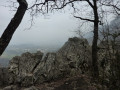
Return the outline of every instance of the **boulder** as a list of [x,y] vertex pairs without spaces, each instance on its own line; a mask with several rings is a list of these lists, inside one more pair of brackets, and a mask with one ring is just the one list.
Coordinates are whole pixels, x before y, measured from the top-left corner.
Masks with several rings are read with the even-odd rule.
[[39,51],[36,53],[31,53],[27,52],[22,54],[21,56],[17,56],[15,57],[11,60],[10,61],[9,66],[9,70],[12,75],[11,80],[13,80],[13,82],[11,81],[13,83],[17,83],[22,85],[26,85],[27,86],[32,84],[30,83],[34,83],[32,81],[33,75],[34,74],[32,74],[37,65],[39,64],[42,59],[43,55],[43,53]]
[[69,39],[63,46],[60,50],[58,50],[56,57],[56,58],[58,61],[59,63],[60,61],[59,67],[62,72],[63,69],[64,71],[67,66],[67,69],[71,70],[73,69],[77,70],[77,72],[81,71],[81,73],[83,73],[87,71],[91,64],[91,52],[90,48],[91,49],[86,39],[82,39],[75,37],[73,38],[69,38]]
[[14,57],[11,61],[10,59],[9,67],[10,65],[10,69],[8,69],[17,75],[24,75],[28,73],[31,73],[36,66],[41,60],[43,55],[43,53],[39,51],[40,52],[34,53],[33,54],[28,52],[24,53],[20,56],[18,56]]
[[55,53],[47,53],[44,59],[39,64],[37,68],[35,69],[34,73],[35,81],[36,79],[35,83],[42,83],[46,81],[49,81],[64,77],[69,76],[73,76],[77,74],[81,74],[82,73],[87,72],[90,67],[91,63],[91,52],[90,47],[86,39],[82,39],[75,37],[74,38],[70,38],[63,46],[62,48]]
[[44,61],[41,61],[36,69],[35,68],[34,75],[35,79],[35,83],[43,83],[44,81],[48,81],[53,80],[58,77],[59,77],[60,72],[59,72],[58,68],[58,64],[56,58],[56,53],[47,53],[44,59],[42,60]]

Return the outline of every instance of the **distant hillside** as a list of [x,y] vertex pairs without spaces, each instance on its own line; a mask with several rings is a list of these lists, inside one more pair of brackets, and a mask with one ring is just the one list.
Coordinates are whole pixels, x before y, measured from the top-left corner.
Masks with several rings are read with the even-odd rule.
[[[99,26],[99,33],[98,31],[99,35],[99,39],[102,40],[103,38],[103,33],[100,32],[103,32],[104,29],[104,32],[108,32],[107,29],[108,31],[108,27],[109,29],[109,33],[111,34],[116,33],[120,33],[120,15],[118,15],[118,17],[117,15],[115,19],[111,21],[109,25],[104,24],[104,26]],[[84,35],[84,38],[88,38],[87,39],[90,44],[92,44],[93,36],[93,32],[91,31],[87,33]],[[120,34],[119,37],[116,38],[116,40],[120,42]],[[112,40],[111,36],[108,37]],[[100,43],[100,41],[97,42]]]
[[55,52],[62,46],[57,45],[56,46],[54,45],[53,45],[49,46],[51,45],[46,45],[42,46],[29,44],[23,44],[21,45],[9,45],[3,54],[0,59],[0,66],[7,66],[9,62],[9,60],[10,60],[15,56],[20,56],[22,53],[29,52],[33,53],[37,51],[40,51],[44,53],[51,52]]
[[9,60],[10,59],[4,58],[0,58],[0,66],[4,67],[8,66]]

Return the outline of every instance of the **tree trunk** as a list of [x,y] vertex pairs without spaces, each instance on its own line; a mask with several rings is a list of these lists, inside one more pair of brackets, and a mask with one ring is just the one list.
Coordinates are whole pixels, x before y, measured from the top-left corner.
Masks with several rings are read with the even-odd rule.
[[94,19],[95,17],[94,22],[94,34],[92,46],[92,58],[93,72],[93,77],[98,78],[99,76],[98,63],[97,49],[98,35],[98,27],[99,21],[97,9],[97,1],[96,0],[92,1],[94,2],[94,9],[93,7],[94,13]]
[[19,6],[16,13],[7,27],[3,33],[0,39],[0,56],[1,56],[3,52],[4,52],[10,41],[14,33],[21,22],[21,20],[22,20],[26,10],[27,10],[27,8],[28,4],[27,4],[26,0],[17,0],[17,1],[19,4]]

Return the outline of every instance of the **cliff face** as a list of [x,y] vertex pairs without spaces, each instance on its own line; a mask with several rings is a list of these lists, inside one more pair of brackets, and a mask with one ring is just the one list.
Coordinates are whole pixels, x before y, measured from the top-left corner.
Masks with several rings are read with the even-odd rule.
[[9,72],[9,81],[8,79],[9,84],[17,84],[21,86],[29,86],[35,84],[41,84],[41,83],[50,81],[58,79],[65,77],[72,76],[79,74],[88,72],[88,67],[90,71],[91,59],[91,54],[90,47],[86,39],[80,39],[76,37],[72,38],[70,38],[64,45],[62,48],[55,53],[47,53],[44,58],[43,55],[43,53],[39,51],[40,52],[35,53],[31,53],[27,52],[21,55],[22,56],[17,56],[12,59],[9,64],[9,70],[7,69]]

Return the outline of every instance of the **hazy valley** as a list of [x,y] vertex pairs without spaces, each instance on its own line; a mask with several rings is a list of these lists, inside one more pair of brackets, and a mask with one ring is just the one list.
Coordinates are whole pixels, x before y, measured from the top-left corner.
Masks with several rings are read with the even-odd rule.
[[34,53],[35,52],[40,51],[44,53],[50,52],[54,52],[58,50],[61,46],[59,45],[44,45],[40,46],[38,45],[34,45],[28,44],[30,45],[26,44],[21,44],[23,45],[9,45],[8,47],[0,58],[0,66],[4,66],[4,67],[8,66],[9,60],[10,60],[15,56],[19,56],[23,53],[28,52]]

